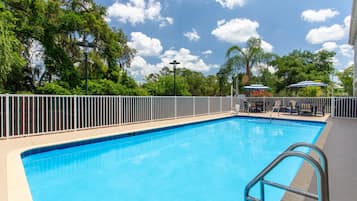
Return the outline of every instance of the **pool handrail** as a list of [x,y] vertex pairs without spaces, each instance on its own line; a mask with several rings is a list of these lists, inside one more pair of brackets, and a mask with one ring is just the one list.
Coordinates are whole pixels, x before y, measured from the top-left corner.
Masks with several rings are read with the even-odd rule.
[[[276,158],[265,168],[255,177],[248,183],[245,189],[244,196],[244,201],[265,201],[265,195],[264,186],[265,184],[288,191],[294,193],[314,199],[320,201],[329,201],[329,192],[327,168],[327,159],[324,164],[324,168],[322,168],[321,164],[311,156],[303,152],[298,151],[294,151],[295,148],[304,146],[309,147],[316,151],[323,153],[320,149],[318,149],[314,146],[307,146],[307,144],[299,143],[295,143],[297,144],[292,145],[285,151]],[[314,169],[317,179],[317,194],[310,193],[293,187],[287,186],[270,181],[264,179],[265,176],[281,162],[288,157],[298,157],[308,162],[309,165]],[[250,192],[251,188],[257,184],[260,181],[260,199],[250,196]],[[325,154],[321,155],[324,156]]]
[[[316,152],[316,153],[319,157],[319,162],[320,162],[325,174],[327,186],[329,186],[328,166],[328,162],[326,154],[317,146],[316,145],[303,142],[297,142],[299,143],[292,144],[292,145],[288,147],[286,151],[292,151],[300,147],[306,147],[311,149],[309,150],[312,150]],[[329,193],[327,196],[329,197]]]

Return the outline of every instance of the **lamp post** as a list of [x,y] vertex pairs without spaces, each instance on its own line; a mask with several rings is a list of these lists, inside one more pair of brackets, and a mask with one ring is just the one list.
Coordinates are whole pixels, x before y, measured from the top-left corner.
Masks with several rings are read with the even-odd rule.
[[217,75],[217,76],[219,80],[220,95],[221,97],[222,95],[222,79],[224,74],[222,72],[218,72]]
[[78,42],[77,41],[77,45],[82,47],[84,48],[85,62],[85,72],[86,88],[86,95],[88,95],[88,60],[89,48],[93,48],[95,47],[94,43],[92,43],[88,42],[87,37],[86,39],[86,35],[84,35],[83,40],[84,41]]
[[235,78],[233,74],[232,77],[232,85],[234,89],[234,79],[235,81],[235,88],[234,92],[235,96],[238,96],[239,94],[239,80],[238,73]]
[[285,82],[286,82],[285,86],[286,84],[285,89],[285,95],[287,98],[287,91],[288,79],[287,81],[288,77],[288,72],[285,72],[284,74]]
[[169,63],[173,65],[174,75],[174,96],[176,96],[176,65],[181,64],[175,60],[174,60],[171,62]]

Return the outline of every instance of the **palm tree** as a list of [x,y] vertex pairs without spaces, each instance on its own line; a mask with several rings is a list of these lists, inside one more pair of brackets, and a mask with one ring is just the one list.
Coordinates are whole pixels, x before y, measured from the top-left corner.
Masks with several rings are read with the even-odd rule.
[[251,76],[251,70],[255,65],[259,63],[263,63],[269,61],[273,56],[273,54],[264,52],[263,48],[261,46],[261,39],[257,38],[251,37],[247,42],[246,48],[243,48],[237,45],[232,46],[227,50],[226,54],[227,60],[223,68],[232,73],[237,75],[241,68],[245,68],[245,75],[243,78],[243,83],[245,84],[249,83]]

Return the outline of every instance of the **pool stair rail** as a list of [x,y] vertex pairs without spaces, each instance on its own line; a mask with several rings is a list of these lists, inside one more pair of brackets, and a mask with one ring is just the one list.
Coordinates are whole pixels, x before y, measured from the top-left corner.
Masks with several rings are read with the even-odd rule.
[[[281,154],[276,158],[265,168],[255,177],[249,182],[245,188],[244,195],[244,201],[265,201],[265,192],[264,188],[266,184],[267,185],[291,192],[296,194],[320,201],[329,201],[329,193],[328,170],[328,163],[327,158],[324,152],[318,147],[316,145],[300,142],[301,143],[296,143],[290,146]],[[264,177],[271,171],[281,162],[285,159],[290,157],[296,157],[301,158],[309,164],[314,170],[316,176],[317,182],[317,194],[312,193],[296,188],[284,185],[267,180]],[[319,162],[308,154],[300,151],[294,150],[301,147],[304,147],[316,152],[319,157]],[[250,195],[251,188],[255,186],[259,181],[260,185],[260,199],[257,198]]]

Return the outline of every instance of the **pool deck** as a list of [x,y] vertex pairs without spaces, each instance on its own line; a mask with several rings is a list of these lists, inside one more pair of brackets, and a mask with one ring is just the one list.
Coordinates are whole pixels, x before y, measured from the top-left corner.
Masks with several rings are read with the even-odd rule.
[[[327,156],[329,164],[329,173],[330,195],[330,201],[348,201],[357,200],[357,193],[356,189],[357,185],[357,176],[356,172],[357,168],[357,120],[341,119],[329,119],[330,130],[324,148],[324,150]],[[312,181],[309,192],[316,192],[316,180]],[[309,201],[312,199],[305,199],[305,201]]]
[[[32,201],[20,156],[19,154],[23,151],[32,148],[76,141],[120,134],[125,133],[145,130],[208,120],[232,116],[236,115],[236,113],[226,113],[220,114],[165,120],[112,127],[74,131],[55,134],[32,136],[4,140],[0,140],[0,201]],[[357,146],[354,146],[357,141],[357,135],[355,135],[357,128],[357,120],[345,120],[329,119],[329,114],[323,117],[305,116],[298,116],[281,113],[279,115],[276,113],[239,113],[238,116],[244,116],[300,120],[324,122],[328,120],[328,125],[324,132],[328,133],[327,141],[325,147],[326,152],[329,159],[330,167],[330,182],[331,200],[337,200],[341,201],[348,200],[354,200],[357,196],[357,192],[353,190],[357,183],[357,175],[353,173],[357,168]]]

